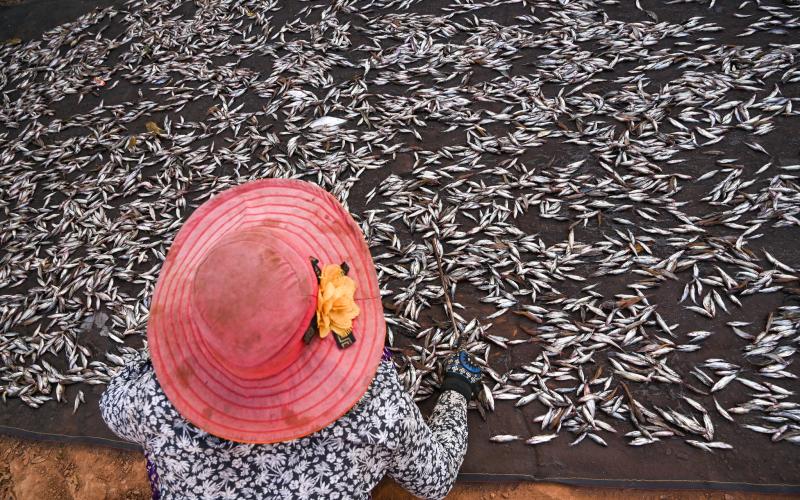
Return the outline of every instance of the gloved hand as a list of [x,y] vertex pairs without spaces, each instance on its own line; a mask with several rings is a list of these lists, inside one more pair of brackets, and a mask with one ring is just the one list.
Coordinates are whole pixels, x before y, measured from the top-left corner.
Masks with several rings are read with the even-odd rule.
[[482,374],[482,370],[474,361],[469,353],[464,350],[460,350],[449,357],[445,364],[445,374],[443,383],[441,387],[442,391],[449,390],[453,390],[463,395],[468,401],[479,392],[480,388],[479,386]]

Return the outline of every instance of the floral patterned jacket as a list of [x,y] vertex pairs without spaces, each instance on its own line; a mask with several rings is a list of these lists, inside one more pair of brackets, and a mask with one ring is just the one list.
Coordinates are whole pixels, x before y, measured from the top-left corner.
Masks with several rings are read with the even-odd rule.
[[237,443],[218,438],[199,429],[181,417],[160,388],[149,359],[142,357],[129,364],[111,381],[100,402],[102,415],[109,427],[121,438],[140,444],[145,451],[154,497],[166,499],[188,498],[231,499],[268,498],[319,498],[334,499],[369,498],[372,489],[386,473],[415,495],[427,498],[443,498],[451,489],[466,451],[466,399],[452,390],[442,393],[427,425],[417,406],[401,386],[391,361],[383,360],[366,394],[348,413],[321,431],[293,441],[263,445]]

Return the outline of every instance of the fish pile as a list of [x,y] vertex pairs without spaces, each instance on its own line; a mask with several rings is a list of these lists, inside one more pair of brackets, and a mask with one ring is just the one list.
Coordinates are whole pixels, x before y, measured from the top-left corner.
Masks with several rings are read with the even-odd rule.
[[495,435],[491,441],[545,444],[566,433],[573,445],[619,439],[637,447],[672,438],[707,452],[735,447],[715,436],[716,425],[727,420],[779,444],[800,444],[800,407],[796,366],[800,329],[800,260],[794,247],[800,232],[800,146],[797,142],[800,84],[800,9],[796,4],[753,0],[722,6],[706,0],[682,0],[678,15],[669,1],[652,10],[611,0],[509,0],[421,2],[415,0],[203,1],[132,0],[90,12],[33,40],[9,39],[0,50],[0,395],[34,407],[61,404],[78,411],[86,384],[104,384],[143,345],[150,298],[169,244],[191,211],[217,192],[250,180],[271,177],[300,178],[319,184],[339,198],[357,218],[374,253],[389,327],[387,334],[404,387],[420,401],[435,395],[445,358],[460,347],[469,350],[486,371],[480,398],[472,407],[489,419],[496,404],[531,415],[541,435]]

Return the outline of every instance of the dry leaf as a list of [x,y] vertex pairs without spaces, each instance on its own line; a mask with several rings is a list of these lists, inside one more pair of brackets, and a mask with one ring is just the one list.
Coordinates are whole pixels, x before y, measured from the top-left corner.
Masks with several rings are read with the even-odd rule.
[[160,135],[164,132],[163,131],[159,126],[158,124],[152,121],[146,123],[146,127],[147,131],[155,135]]
[[13,37],[15,38],[10,38],[4,41],[5,46],[6,45],[10,45],[11,46],[21,44],[22,40],[18,37]]
[[138,141],[137,140],[135,136],[131,136],[128,141],[127,147],[129,150],[133,150],[136,146]]
[[526,318],[539,324],[543,323],[543,319],[537,315],[532,313],[533,312],[525,311],[512,310],[511,312],[516,315],[525,317]]
[[636,304],[644,298],[640,296],[636,296],[630,298],[624,299],[617,301],[616,306],[621,309],[624,309]]

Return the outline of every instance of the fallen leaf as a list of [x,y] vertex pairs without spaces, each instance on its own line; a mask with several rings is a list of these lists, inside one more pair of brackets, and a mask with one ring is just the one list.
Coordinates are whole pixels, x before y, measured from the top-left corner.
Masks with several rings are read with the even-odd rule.
[[644,298],[640,296],[636,296],[630,298],[619,300],[616,304],[619,309],[624,309],[636,304]]
[[163,133],[163,131],[159,126],[159,125],[152,121],[146,123],[146,127],[147,131],[155,135],[159,135]]
[[10,38],[4,41],[4,44],[7,45],[11,46],[21,44],[22,41],[21,38],[15,37],[14,38]]
[[534,314],[528,311],[521,311],[513,310],[512,313],[516,315],[525,317],[526,318],[539,324],[543,323],[543,319],[537,315]]
[[129,150],[133,150],[136,146],[138,141],[137,140],[135,136],[131,136],[128,141],[127,147]]

